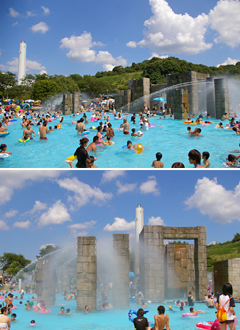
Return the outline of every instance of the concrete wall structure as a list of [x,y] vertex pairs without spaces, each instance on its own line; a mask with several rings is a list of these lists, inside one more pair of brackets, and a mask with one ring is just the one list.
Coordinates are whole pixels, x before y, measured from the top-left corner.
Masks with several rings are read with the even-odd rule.
[[233,297],[234,299],[238,299],[240,295],[240,258],[236,258],[234,259],[230,259],[223,261],[218,262],[214,264],[214,292],[218,292],[221,293],[222,291],[223,284],[228,282],[232,284],[233,288]]
[[88,237],[78,237],[77,265],[77,311],[83,311],[85,306],[87,305],[91,306],[92,310],[96,310],[96,303],[97,281],[97,270],[96,247],[96,238],[92,236]]
[[[206,291],[207,283],[207,266],[206,243],[206,227],[174,227],[152,226],[144,226],[144,227],[140,235],[140,287],[143,291],[146,298],[156,302],[164,300],[165,296],[164,263],[164,239],[185,239],[194,240],[195,280],[195,294],[196,300],[203,300]],[[194,274],[190,274],[191,281],[193,278]]]
[[215,109],[215,93],[214,78],[212,77],[210,77],[206,79],[207,89],[207,94],[206,98],[207,104],[207,108],[206,110],[209,115],[211,115],[211,117],[215,117],[216,116]]
[[228,80],[225,78],[219,78],[214,80],[215,88],[215,107],[216,119],[221,119],[225,112],[226,113],[229,115],[229,97]]
[[35,280],[36,284],[35,288],[35,292],[37,295],[37,302],[38,302],[43,299],[47,307],[55,304],[56,283],[57,283],[56,273],[54,264],[51,259],[43,258],[45,259],[38,259],[37,264],[37,270],[35,276]]
[[63,105],[62,109],[63,115],[71,115],[72,113],[72,94],[64,94],[63,97]]
[[184,297],[182,296],[195,288],[195,278],[194,255],[194,247],[192,244],[182,245],[168,244],[166,245],[165,262],[165,285],[166,291],[165,298],[169,299],[173,299],[177,297]]
[[129,308],[129,272],[130,268],[129,247],[129,234],[113,234],[113,247],[114,255],[112,268],[113,270],[113,306],[116,308]]

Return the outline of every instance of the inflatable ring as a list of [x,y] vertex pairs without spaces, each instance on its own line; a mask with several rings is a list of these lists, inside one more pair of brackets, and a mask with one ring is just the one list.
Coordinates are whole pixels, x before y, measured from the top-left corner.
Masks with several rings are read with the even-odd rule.
[[128,145],[126,145],[122,147],[122,149],[127,150],[133,150],[134,152],[134,148],[129,149],[127,146]]
[[211,330],[211,328],[214,322],[208,321],[204,322],[200,322],[196,324],[196,328],[198,329],[202,329]]
[[91,133],[89,131],[85,131],[81,133],[79,134],[81,135],[89,135]]
[[155,127],[155,124],[149,124],[149,127]]
[[41,310],[36,312],[40,313],[50,313],[52,311],[50,310]]
[[114,145],[114,142],[111,141],[111,144],[109,144],[106,142],[102,142],[102,144],[107,145]]
[[228,168],[239,168],[240,166],[240,162],[238,162],[238,164],[231,165],[227,165],[226,161],[225,163],[223,163],[224,166]]
[[[10,156],[10,154],[6,153],[0,153],[0,159],[2,159],[6,158]],[[0,299],[3,299],[3,297],[1,298],[0,296]]]
[[30,141],[30,138],[28,138],[28,139],[24,141],[25,140],[19,139],[17,140],[21,143],[25,143]]
[[11,133],[7,131],[4,133],[0,133],[0,137],[5,137],[9,135]]
[[77,159],[77,156],[73,155],[69,157],[65,160],[68,161],[73,161]]
[[183,312],[182,317],[193,317],[194,315],[194,317],[199,315],[196,313],[184,313]]

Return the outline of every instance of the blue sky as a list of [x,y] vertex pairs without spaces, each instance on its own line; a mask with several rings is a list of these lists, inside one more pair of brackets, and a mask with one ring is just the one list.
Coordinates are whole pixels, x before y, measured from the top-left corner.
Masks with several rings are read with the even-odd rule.
[[132,62],[138,63],[155,56],[164,57],[173,56],[193,62],[216,66],[220,64],[234,64],[240,60],[240,28],[239,24],[240,10],[240,0],[222,0],[218,1],[208,0],[184,0],[180,1],[174,0],[106,0],[102,1],[88,0],[73,0],[69,1],[61,0],[42,1],[32,0],[10,0],[1,2],[1,14],[0,27],[1,33],[0,56],[0,70],[17,72],[19,44],[23,39],[27,44],[27,73],[39,73],[46,72],[51,75],[56,74],[68,75],[73,73],[94,75],[98,71],[110,70],[117,65],[130,66]]
[[41,247],[46,244],[55,244],[62,247],[76,243],[76,236],[96,236],[98,240],[110,238],[113,233],[129,233],[132,241],[134,237],[134,229],[135,209],[139,203],[144,209],[144,223],[171,226],[207,226],[207,243],[214,241],[221,242],[232,239],[235,233],[240,232],[240,206],[239,202],[240,190],[240,176],[239,171],[214,170],[204,171],[199,170],[175,171],[154,171],[130,170],[126,171],[114,170],[110,171],[95,170],[76,171],[42,170],[1,170],[0,175],[0,233],[1,237],[0,244],[1,253],[6,252],[21,253],[27,258],[34,260]]

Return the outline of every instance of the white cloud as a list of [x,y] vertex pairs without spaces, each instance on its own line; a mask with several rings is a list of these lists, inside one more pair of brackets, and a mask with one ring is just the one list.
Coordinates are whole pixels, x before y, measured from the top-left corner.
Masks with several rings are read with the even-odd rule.
[[58,200],[53,206],[49,208],[47,212],[43,213],[38,220],[38,226],[41,227],[51,224],[55,224],[57,225],[65,223],[63,222],[71,221],[71,219],[70,215],[67,210],[67,209],[63,203],[62,204],[61,200]]
[[86,231],[76,232],[79,230],[92,228],[96,223],[97,221],[92,220],[87,222],[74,224],[67,227],[71,230],[71,235],[74,237],[81,236],[85,236],[89,233]]
[[223,224],[230,223],[234,220],[240,220],[240,182],[233,191],[227,190],[221,185],[217,183],[217,179],[211,180],[205,177],[198,180],[195,186],[195,191],[193,195],[184,202],[190,208],[197,208],[201,214],[209,216],[210,220]]
[[186,13],[184,15],[175,13],[166,0],[149,0],[150,6],[151,4],[153,16],[144,22],[146,29],[144,32],[144,39],[137,43],[141,47],[147,47],[157,53],[170,53],[187,54],[192,55],[211,48],[212,44],[205,42],[204,36],[209,24],[208,17],[209,16],[203,13],[195,18]]
[[149,218],[148,225],[158,225],[165,226],[164,220],[160,217],[155,217],[151,216],[153,217]]
[[218,243],[215,241],[213,241],[209,243],[209,247],[211,245],[216,245]]
[[13,26],[18,25],[18,21],[16,21],[16,22],[11,25]]
[[60,48],[68,48],[71,50],[67,53],[67,57],[72,61],[81,62],[90,62],[95,60],[95,57],[96,51],[91,49],[93,46],[91,33],[87,33],[85,30],[82,35],[78,36],[73,35],[69,38],[66,37],[61,40],[61,43]]
[[20,15],[19,12],[15,11],[13,8],[9,8],[9,15],[12,17],[16,17]]
[[112,54],[107,51],[99,51],[98,53],[92,48],[95,46],[103,46],[102,42],[96,42],[92,41],[91,33],[85,31],[79,36],[75,36],[73,35],[69,38],[66,37],[61,40],[60,48],[65,48],[70,49],[66,56],[73,62],[94,62],[98,64],[102,64],[105,70],[112,70],[113,67],[119,65],[123,65],[123,66],[127,64],[127,60],[120,56],[116,58],[113,57]]
[[149,60],[155,57],[162,59],[165,59],[169,57],[168,55],[163,55],[159,56],[155,51],[154,53],[152,53],[151,57],[147,60]]
[[2,220],[0,220],[0,230],[9,230],[10,229],[6,223],[7,222],[5,222]]
[[146,194],[151,193],[155,195],[159,195],[159,191],[156,187],[158,184],[155,177],[153,176],[148,177],[149,180],[144,183],[141,184],[140,188],[140,192],[144,194]]
[[47,204],[45,203],[43,203],[39,201],[35,201],[35,203],[33,207],[29,212],[29,213],[33,214],[39,211],[43,210],[47,208]]
[[210,10],[209,16],[211,27],[214,30],[218,31],[218,36],[214,39],[215,43],[224,43],[229,46],[233,48],[240,44],[240,26],[239,22],[240,12],[240,0],[220,0],[212,10]]
[[[33,61],[26,59],[26,71],[35,70],[39,71],[41,70],[45,70],[46,68],[36,61]],[[5,66],[5,69],[10,71],[13,72],[17,72],[18,70],[18,58],[13,58],[13,60],[7,62],[7,66]]]
[[97,204],[97,203],[101,204],[105,203],[112,198],[112,194],[110,193],[106,193],[102,192],[100,188],[94,187],[93,188],[89,185],[82,182],[81,182],[76,178],[71,179],[67,178],[68,179],[58,180],[57,182],[61,188],[64,188],[74,193],[73,197],[68,196],[70,197],[68,199],[71,204],[70,210],[75,210],[88,203],[89,203],[91,199],[93,204]]
[[229,56],[226,61],[225,59],[225,62],[221,64],[218,64],[217,67],[218,67],[226,65],[236,65],[236,63],[240,61],[240,60],[236,59],[231,59]]
[[119,189],[118,189],[117,193],[123,193],[127,192],[132,191],[137,187],[137,184],[133,183],[135,184],[131,184],[125,183],[127,184],[121,184],[120,181],[117,181],[116,184],[117,185]]
[[32,224],[31,223],[28,219],[28,221],[22,222],[15,222],[13,225],[13,227],[22,228],[20,229],[25,229],[30,228],[28,227]]
[[123,170],[108,170],[104,172],[103,171],[102,180],[101,182],[108,182],[113,180],[120,176],[124,176],[125,175],[125,171]]
[[37,16],[37,15],[30,11],[27,11],[27,17]]
[[43,34],[45,34],[49,29],[48,25],[46,23],[42,22],[41,22],[37,24],[32,26],[31,29],[34,33],[39,32]]
[[134,41],[130,41],[125,45],[128,47],[132,48],[136,48],[137,47],[137,43]]
[[45,171],[38,170],[34,171],[24,171],[16,170],[14,171],[0,171],[0,183],[1,181],[0,190],[0,204],[3,204],[11,200],[11,197],[14,191],[14,189],[18,189],[22,188],[26,184],[32,181],[41,181],[46,179],[58,177],[61,173],[60,171],[49,170]]
[[40,73],[40,75],[45,74],[43,73],[47,74],[47,71],[45,70],[41,70]]
[[44,15],[48,15],[50,12],[49,8],[42,6],[41,7],[43,10],[44,11]]
[[109,232],[116,231],[131,231],[135,229],[135,221],[130,222],[130,223],[126,221],[126,220],[122,218],[117,217],[113,219],[115,220],[112,225],[108,224],[104,227],[105,232],[106,231],[111,231]]
[[11,210],[5,213],[4,216],[8,218],[15,217],[18,212],[17,210],[12,210],[11,208]]

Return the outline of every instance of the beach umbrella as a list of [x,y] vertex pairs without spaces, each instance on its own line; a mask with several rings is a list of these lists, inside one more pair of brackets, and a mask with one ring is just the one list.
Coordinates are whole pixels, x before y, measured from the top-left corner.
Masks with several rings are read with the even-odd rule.
[[35,101],[30,99],[29,100],[25,100],[25,102],[29,103],[33,103]]
[[166,99],[161,97],[157,97],[157,98],[152,99],[156,101],[166,102],[167,100]]
[[133,272],[129,272],[129,278],[138,277],[139,275]]

